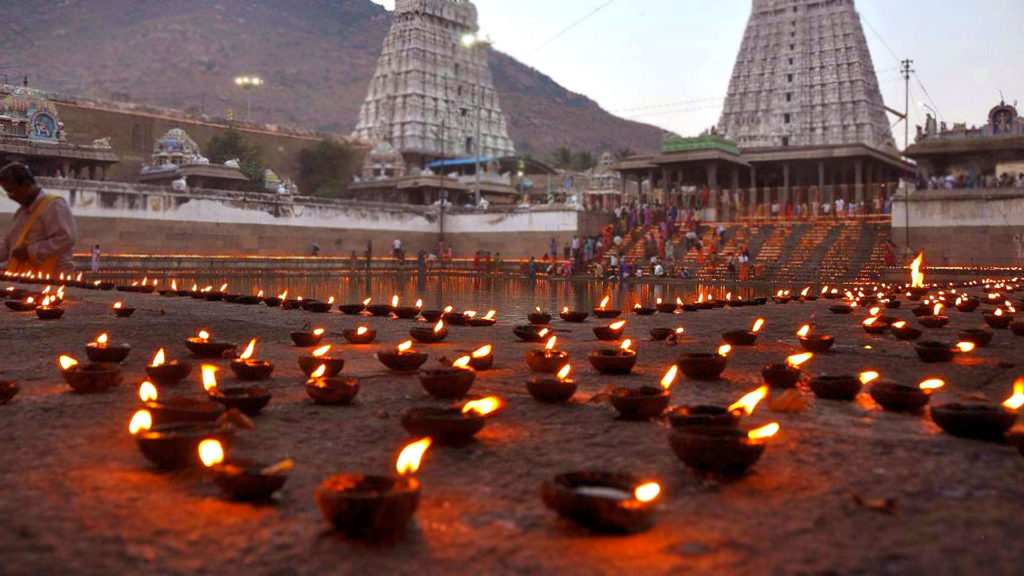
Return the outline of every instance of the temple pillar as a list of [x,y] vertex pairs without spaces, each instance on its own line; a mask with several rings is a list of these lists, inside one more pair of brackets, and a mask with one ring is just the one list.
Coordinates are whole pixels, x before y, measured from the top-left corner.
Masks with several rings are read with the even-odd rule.
[[705,165],[706,178],[709,194],[708,192],[709,203],[708,208],[714,209],[716,213],[716,219],[720,218],[718,212],[720,202],[717,175],[717,162],[711,162]]
[[777,201],[780,205],[780,214],[784,213],[784,205],[792,201],[792,191],[790,185],[790,163],[783,163],[783,188],[781,192],[781,196]]
[[854,170],[854,182],[855,180],[854,193],[855,201],[859,204],[863,202],[864,196],[864,189],[863,185],[864,173],[864,161],[859,159],[855,161]]
[[101,181],[105,181],[106,178],[105,173],[105,166],[101,165],[98,168],[98,179]]
[[96,165],[89,165],[88,168],[88,172],[89,180],[95,180]]
[[654,190],[656,185],[656,176],[654,170],[649,170],[648,172],[649,188],[648,195],[644,202],[645,203],[650,204],[652,200],[654,194]]
[[748,199],[747,214],[751,216],[755,215],[759,200],[758,198],[757,183],[757,170],[755,166],[751,165],[750,168],[750,187],[748,193]]
[[663,167],[662,170],[663,203],[666,207],[670,204],[671,190],[671,171],[668,167]]

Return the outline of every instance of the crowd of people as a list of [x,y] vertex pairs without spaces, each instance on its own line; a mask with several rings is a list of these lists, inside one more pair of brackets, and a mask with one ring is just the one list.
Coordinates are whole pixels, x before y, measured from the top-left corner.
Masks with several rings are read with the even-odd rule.
[[935,190],[940,189],[952,190],[957,189],[980,189],[1003,188],[1024,188],[1024,172],[1019,173],[1016,177],[1010,173],[1004,172],[1000,175],[978,175],[962,173],[958,174],[934,175],[927,178],[922,176],[918,183],[918,188]]

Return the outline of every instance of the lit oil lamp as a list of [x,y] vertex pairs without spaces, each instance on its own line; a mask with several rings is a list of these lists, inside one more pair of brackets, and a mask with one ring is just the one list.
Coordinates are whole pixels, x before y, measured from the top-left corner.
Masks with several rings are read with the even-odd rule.
[[770,364],[765,366],[762,371],[762,375],[765,382],[772,388],[786,389],[795,387],[802,377],[804,373],[801,369],[802,365],[812,359],[815,354],[808,352],[801,354],[795,355],[788,357],[785,364]]
[[616,341],[620,340],[627,324],[626,321],[619,321],[606,326],[593,327],[593,332],[598,339],[602,341]]
[[59,360],[59,365],[63,379],[76,392],[82,394],[95,394],[105,392],[111,388],[120,385],[122,381],[122,375],[120,369],[116,364],[104,363],[92,363],[82,366],[74,359],[66,355],[60,355]]
[[9,300],[5,301],[5,306],[9,309],[15,312],[33,312],[38,306],[37,301],[42,298],[33,295],[29,295],[17,300]]
[[591,352],[588,358],[591,365],[600,373],[606,375],[629,375],[637,362],[637,353],[631,349],[632,341],[626,338],[620,347],[613,349],[598,349]]
[[448,306],[443,311],[439,310],[427,310],[421,311],[420,315],[427,323],[435,323],[453,310],[453,306]]
[[114,303],[112,308],[116,317],[121,318],[127,318],[133,315],[135,311],[135,307],[125,307],[123,303],[119,301]]
[[345,360],[340,358],[334,358],[327,355],[332,349],[332,345],[325,345],[312,351],[309,356],[300,356],[298,359],[299,366],[305,375],[310,376],[322,365],[327,367],[325,376],[329,378],[337,376],[344,368],[345,364]]
[[554,349],[557,342],[557,337],[551,336],[547,341],[546,345],[540,350],[529,350],[526,354],[526,363],[533,372],[545,374],[554,374],[569,361],[569,353]]
[[392,303],[394,308],[394,313],[397,318],[402,319],[413,319],[419,316],[422,306],[422,300],[417,301],[417,306],[413,307],[406,306],[404,307],[399,306],[399,301],[397,296],[395,296]]
[[490,310],[481,317],[476,315],[472,316],[467,316],[466,323],[471,327],[490,327],[495,325],[497,321],[496,317],[497,311],[492,309]]
[[223,405],[227,409],[235,408],[247,416],[257,416],[270,401],[272,397],[271,393],[265,389],[257,386],[239,387],[220,387],[217,382],[216,375],[218,367],[204,364],[201,368],[203,386],[211,400]]
[[682,339],[682,338],[685,333],[685,329],[681,327],[675,328],[657,328],[651,329],[649,333],[652,341],[665,341],[674,337],[677,341]]
[[287,310],[291,311],[304,309],[305,303],[305,299],[301,296],[293,299],[286,299],[282,302],[280,306],[282,310]]
[[885,380],[877,380],[870,385],[869,393],[873,400],[886,410],[891,411],[917,413],[924,409],[928,405],[931,394],[945,386],[945,382],[939,379],[931,379],[923,382],[917,387],[908,386]]
[[419,380],[425,391],[434,398],[442,400],[456,400],[465,397],[471,388],[475,380],[476,373],[470,366],[470,356],[464,356],[453,362],[451,366],[445,366],[435,369],[421,369],[418,374]]
[[124,343],[113,343],[109,341],[109,337],[105,332],[97,337],[95,341],[91,342],[86,345],[86,349],[87,357],[93,362],[118,364],[124,361],[129,355],[131,350],[131,345]]
[[792,299],[790,290],[779,290],[773,297],[773,301],[777,304],[788,304]]
[[872,335],[880,335],[885,333],[889,330],[890,326],[881,321],[878,316],[872,316],[862,321],[862,327],[865,332]]
[[910,341],[918,339],[922,335],[922,331],[909,326],[907,322],[903,321],[896,321],[890,327],[890,329],[897,339],[905,341]]
[[528,322],[532,325],[539,325],[543,326],[549,324],[552,318],[551,314],[543,313],[540,307],[535,307],[535,311],[528,314]]
[[35,309],[35,312],[38,318],[42,320],[57,320],[63,317],[65,312],[64,308],[52,301],[51,297],[48,296],[43,298],[40,306]]
[[681,406],[672,411],[669,415],[669,421],[673,428],[680,428],[694,426],[718,426],[732,428],[737,428],[742,417],[751,415],[759,403],[769,395],[769,386],[762,386],[756,390],[743,396],[740,400],[727,407],[709,405]]
[[261,304],[264,300],[264,290],[259,290],[256,294],[252,295],[244,296],[239,296],[235,302],[241,305],[247,305],[251,306]]
[[318,346],[322,340],[326,332],[325,328],[316,328],[312,330],[306,330],[291,332],[290,336],[296,347],[307,348]]
[[638,316],[651,316],[657,312],[656,308],[647,307],[643,306],[639,303],[636,303],[633,308],[633,313]]
[[339,310],[346,315],[359,315],[363,313],[368,305],[372,302],[372,298],[366,298],[365,300],[359,303],[351,304],[343,304],[339,306]]
[[530,343],[538,343],[545,342],[551,333],[551,329],[549,326],[537,325],[522,325],[514,328],[513,333],[523,341]]
[[290,291],[286,290],[280,294],[275,297],[268,297],[264,299],[264,303],[267,307],[276,308],[281,307],[288,298],[289,292]]
[[750,431],[720,426],[692,426],[674,430],[670,436],[670,444],[677,457],[686,465],[697,472],[729,477],[742,475],[759,460],[765,450],[767,441],[776,435],[780,428],[779,424],[774,423]]
[[974,312],[981,304],[980,300],[965,294],[966,295],[959,296],[955,302],[955,306],[959,312],[966,313]]
[[0,405],[6,404],[15,397],[20,390],[20,388],[17,382],[6,380],[0,380]]
[[343,330],[343,337],[352,344],[361,345],[372,343],[376,338],[376,331],[365,326],[361,326],[354,329],[347,329]]
[[809,386],[816,396],[823,399],[843,401],[853,401],[860,392],[864,386],[879,378],[879,373],[872,371],[862,372],[859,376],[842,375],[838,376],[823,375],[814,377],[809,381]]
[[797,333],[798,340],[802,347],[807,351],[818,354],[828,352],[833,346],[835,342],[834,337],[830,335],[814,334],[810,325],[804,325]]
[[669,390],[676,380],[679,367],[672,365],[660,381],[660,387],[645,386],[637,388],[619,387],[612,390],[610,394],[610,401],[623,420],[645,420],[659,416],[667,407],[670,400],[670,394]]
[[494,362],[493,347],[490,345],[485,345],[478,348],[470,353],[470,367],[477,371],[485,371],[490,370],[493,366]]
[[428,436],[439,444],[452,445],[462,445],[472,441],[475,435],[485,427],[487,417],[491,416],[503,407],[504,403],[500,398],[492,396],[467,402],[461,407],[442,408],[428,407],[411,409],[402,416],[401,423],[402,427],[413,436]]
[[563,403],[568,401],[575,393],[577,389],[577,383],[569,377],[571,372],[571,366],[567,364],[558,371],[555,379],[538,377],[527,381],[527,390],[534,399],[544,403]]
[[396,467],[398,476],[373,476],[350,474],[339,474],[326,479],[316,491],[315,497],[324,519],[350,538],[374,540],[393,541],[404,533],[408,523],[417,509],[420,497],[420,483],[412,476],[419,468],[422,457],[433,441],[427,438],[406,446],[399,455]]
[[202,422],[181,423],[158,426],[153,423],[152,415],[146,410],[138,410],[129,422],[129,431],[134,437],[141,453],[154,465],[163,470],[177,470],[203,466],[197,450],[203,440],[214,439],[226,444],[232,437],[230,430],[218,423]]
[[224,407],[208,400],[198,400],[182,397],[177,397],[166,400],[160,400],[158,389],[153,383],[146,381],[139,386],[139,396],[144,405],[144,409],[149,413],[152,426],[160,426],[181,423],[211,423],[216,421],[226,412]]
[[205,300],[213,302],[223,301],[227,293],[228,287],[229,287],[227,283],[225,283],[220,286],[220,289],[207,291],[205,295]]
[[237,344],[225,341],[217,341],[211,340],[211,334],[205,330],[201,330],[196,337],[187,339],[185,344],[187,349],[197,358],[204,359],[220,359],[237,348]]
[[911,264],[911,284],[907,289],[909,297],[913,300],[919,300],[928,294],[930,290],[924,283],[925,276],[921,270],[924,254],[920,253]]
[[660,484],[643,480],[631,475],[599,472],[577,472],[556,476],[542,485],[542,499],[547,507],[558,514],[594,531],[616,533],[637,533],[645,530],[650,526],[656,502],[661,491]]
[[[367,305],[366,309],[372,316],[379,317],[388,317],[394,312],[395,306],[391,304],[371,304]],[[393,302],[397,303],[397,296],[393,296]]]
[[159,386],[172,386],[179,383],[191,374],[193,365],[175,360],[167,361],[164,349],[161,347],[155,355],[151,364],[146,367],[147,376]]
[[677,364],[688,379],[702,381],[710,381],[719,379],[726,368],[728,356],[732,349],[732,345],[723,345],[714,353],[685,353],[677,360]]
[[399,372],[416,372],[428,359],[428,355],[415,351],[412,347],[414,343],[410,340],[398,345],[394,350],[382,350],[377,352],[377,357],[379,361],[391,370]]
[[1016,422],[1020,411],[1024,406],[1024,379],[1017,379],[1013,386],[1013,394],[1001,404],[981,403],[953,403],[930,407],[931,419],[947,433],[960,437],[988,441],[1001,441]]
[[723,341],[730,345],[744,347],[754,346],[760,333],[764,326],[765,322],[764,318],[759,318],[754,323],[750,330],[740,330],[727,332],[722,334]]
[[852,314],[856,307],[856,303],[851,301],[852,302],[844,302],[837,304],[829,306],[829,311],[835,314],[842,315],[847,315]]
[[603,319],[613,319],[621,316],[621,310],[612,309],[607,307],[610,301],[610,296],[605,296],[598,307],[593,310],[593,313],[596,318]]
[[274,370],[274,366],[270,361],[260,360],[253,357],[254,355],[257,339],[253,338],[246,348],[238,358],[232,360],[230,366],[232,371],[239,380],[246,381],[262,381],[270,378]]
[[960,342],[955,345],[950,345],[946,343],[930,341],[926,341],[917,343],[915,349],[920,360],[925,363],[946,363],[952,361],[957,354],[967,354],[976,350],[976,345],[971,342]]
[[427,344],[432,344],[441,342],[447,337],[449,333],[444,321],[439,319],[433,327],[413,327],[410,331],[410,336],[417,342]]
[[583,323],[589,315],[589,313],[582,311],[572,311],[567,307],[563,307],[563,308],[559,315],[563,321],[571,323]]
[[799,295],[799,299],[804,302],[813,302],[818,300],[818,296],[814,293],[812,293],[810,285],[801,290]]
[[324,314],[328,313],[334,308],[335,299],[332,295],[326,302],[314,300],[309,300],[304,303],[304,309],[310,312],[320,314]]
[[294,467],[292,460],[285,460],[273,465],[267,465],[244,459],[225,459],[225,450],[221,442],[215,439],[204,439],[197,448],[197,453],[204,466],[212,472],[215,484],[228,496],[241,502],[266,502],[271,500],[274,494],[283,487],[287,479],[286,473]]
[[984,315],[985,322],[991,327],[995,329],[1007,329],[1015,318],[1010,314],[1005,312],[1002,308],[998,308],[993,311]]
[[918,322],[923,326],[934,329],[943,328],[949,324],[949,317],[940,314],[942,310],[943,306],[941,303],[936,303],[932,309],[931,314],[918,317]]
[[681,305],[681,300],[680,302],[677,298],[677,302],[666,302],[660,297],[656,299],[656,308],[659,313],[671,314],[675,314]]
[[450,325],[459,326],[465,326],[467,322],[468,318],[476,315],[476,311],[470,311],[472,316],[467,316],[467,312],[459,312],[454,310],[454,307],[449,305],[445,307],[441,317],[441,320]]
[[353,378],[327,377],[327,364],[322,364],[314,370],[305,384],[307,394],[315,404],[326,405],[346,405],[350,404],[359,391],[359,381]]
[[958,332],[958,336],[959,340],[972,343],[979,347],[986,347],[990,345],[994,338],[995,334],[993,331],[984,329],[966,329]]

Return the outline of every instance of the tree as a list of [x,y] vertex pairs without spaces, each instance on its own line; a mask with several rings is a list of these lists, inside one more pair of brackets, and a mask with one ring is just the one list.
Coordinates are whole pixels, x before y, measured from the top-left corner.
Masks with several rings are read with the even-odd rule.
[[570,147],[560,147],[554,154],[553,159],[553,163],[556,168],[563,169],[568,169],[572,168],[574,154]]
[[300,191],[305,195],[325,197],[339,197],[347,190],[355,170],[356,152],[350,145],[334,140],[322,140],[315,146],[301,150],[299,154],[299,174],[297,181]]
[[262,157],[262,148],[258,146],[247,143],[241,134],[230,127],[223,135],[212,137],[204,149],[211,163],[222,164],[230,160],[238,159],[241,171],[251,182],[258,183],[262,182],[264,167]]
[[575,171],[584,172],[596,166],[596,162],[594,159],[592,154],[588,151],[580,151],[573,155],[572,162],[572,167]]

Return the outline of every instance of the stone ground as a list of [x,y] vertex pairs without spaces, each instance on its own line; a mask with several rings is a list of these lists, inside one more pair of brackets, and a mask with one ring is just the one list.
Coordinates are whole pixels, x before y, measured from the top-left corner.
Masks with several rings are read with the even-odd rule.
[[[405,340],[410,321],[367,319],[379,331],[378,346],[343,346],[340,331],[356,322],[337,313],[316,317],[348,363],[346,373],[366,376],[355,406],[317,408],[306,397],[287,333],[311,318],[305,313],[147,296],[129,298],[142,308],[131,319],[114,319],[109,306],[119,295],[71,290],[66,319],[50,324],[22,314],[0,312],[2,376],[21,381],[23,392],[0,412],[0,574],[11,576],[47,574],[445,574],[459,570],[473,574],[1012,574],[1024,561],[1024,459],[1010,446],[961,440],[942,433],[927,417],[884,413],[865,395],[852,404],[813,400],[802,414],[781,414],[760,406],[750,425],[779,421],[783,427],[751,474],[730,484],[703,480],[680,464],[669,448],[665,425],[617,421],[611,406],[594,396],[610,384],[654,384],[682,349],[715,347],[720,330],[746,328],[760,314],[769,322],[757,348],[736,351],[722,382],[678,382],[672,401],[729,403],[760,384],[759,367],[796,351],[794,331],[817,313],[818,331],[837,335],[837,350],[811,361],[810,373],[846,373],[874,367],[890,378],[914,384],[928,377],[944,377],[950,385],[935,401],[982,396],[1002,402],[1019,374],[1024,341],[1001,331],[991,347],[951,364],[931,367],[919,363],[910,344],[863,334],[857,317],[830,315],[824,302],[629,319],[628,334],[639,341],[640,364],[635,376],[602,378],[585,363],[585,354],[597,346],[591,326],[556,323],[562,344],[573,356],[580,392],[571,406],[537,404],[525,391],[525,351],[534,346],[518,342],[510,328],[524,320],[508,315],[493,329],[453,328],[448,343],[422,347],[435,359],[490,342],[497,347],[497,369],[479,374],[474,392],[500,395],[509,402],[468,448],[432,447],[418,476],[423,486],[422,503],[406,538],[392,547],[349,542],[330,530],[316,507],[312,492],[323,479],[338,471],[389,473],[398,450],[409,440],[397,421],[404,409],[431,403],[414,377],[389,375],[372,355],[378,347]],[[274,398],[252,431],[240,433],[232,454],[272,461],[290,456],[298,464],[274,506],[256,506],[226,501],[203,471],[163,473],[149,467],[126,430],[144,368],[159,345],[184,356],[183,340],[201,328],[243,344],[253,335],[261,338],[257,356],[275,361]],[[632,536],[597,536],[556,517],[540,502],[539,487],[552,474],[583,469],[631,472],[658,480],[665,487],[654,527]],[[83,345],[104,330],[134,346],[125,367],[127,385],[101,396],[71,394],[58,375],[55,358],[63,351],[84,359]],[[680,346],[645,341],[650,327],[685,325],[691,341]],[[891,515],[853,503],[853,493],[869,500],[893,498],[898,506]],[[978,326],[981,316],[952,313],[954,327]],[[197,372],[185,386],[190,394],[202,394]]]

